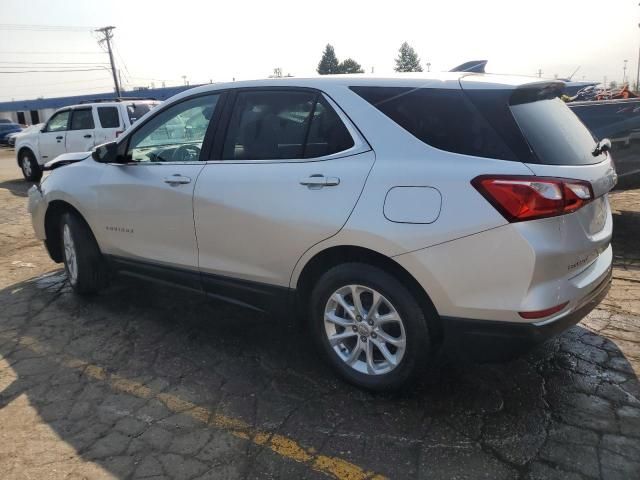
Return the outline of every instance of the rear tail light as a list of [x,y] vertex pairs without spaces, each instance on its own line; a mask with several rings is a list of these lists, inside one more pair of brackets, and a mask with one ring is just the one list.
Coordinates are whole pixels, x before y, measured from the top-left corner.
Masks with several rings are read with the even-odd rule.
[[117,131],[115,132],[116,138],[121,134],[124,132],[122,131]]
[[560,311],[566,307],[569,303],[568,301],[563,303],[547,309],[536,311],[519,312],[519,314],[522,318],[529,319],[538,319],[542,318],[547,317]]
[[590,183],[584,181],[558,178],[527,176],[503,176],[483,175],[472,180],[472,185],[510,222],[516,222],[543,218],[572,213],[593,200],[593,191]]

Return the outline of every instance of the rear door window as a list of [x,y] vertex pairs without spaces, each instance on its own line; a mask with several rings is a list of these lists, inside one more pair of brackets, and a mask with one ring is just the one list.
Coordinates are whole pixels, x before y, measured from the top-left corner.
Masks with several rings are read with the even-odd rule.
[[354,141],[346,127],[336,112],[329,104],[325,98],[321,95],[315,106],[304,151],[304,158],[312,158],[329,155],[347,150],[354,146]]
[[97,107],[99,120],[102,128],[116,128],[120,127],[120,119],[117,107]]
[[493,128],[479,112],[460,89],[415,88],[407,87],[360,87],[350,87],[356,93],[392,120],[424,143],[442,150],[460,154],[499,159],[516,160],[516,156]]
[[268,91],[242,91],[238,93],[225,139],[222,158],[226,160],[265,160],[315,158],[340,152],[353,147],[354,141],[338,115],[319,92],[309,91]]
[[92,110],[90,108],[86,109],[77,109],[73,110],[71,120],[71,125],[70,130],[85,130],[94,129],[95,127]]

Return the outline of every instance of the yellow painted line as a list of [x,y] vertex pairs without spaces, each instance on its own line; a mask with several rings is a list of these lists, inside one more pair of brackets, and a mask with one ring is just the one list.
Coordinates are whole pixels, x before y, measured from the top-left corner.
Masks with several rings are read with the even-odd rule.
[[[67,368],[80,371],[85,376],[107,384],[112,390],[145,399],[155,398],[161,402],[172,412],[186,415],[202,423],[263,447],[284,458],[303,464],[316,471],[338,480],[385,480],[386,477],[364,469],[341,458],[317,454],[314,449],[304,447],[294,440],[279,434],[253,428],[243,420],[216,413],[171,394],[159,392],[140,383],[115,374],[111,374],[101,367],[66,355],[61,355],[46,348],[35,339],[30,337],[23,337],[17,341],[19,345],[41,355],[57,355],[55,362]],[[4,337],[8,339],[16,339],[12,337]]]

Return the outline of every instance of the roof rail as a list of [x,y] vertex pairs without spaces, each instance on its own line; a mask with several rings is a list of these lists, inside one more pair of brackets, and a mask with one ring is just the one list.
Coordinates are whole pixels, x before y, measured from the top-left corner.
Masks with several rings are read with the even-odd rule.
[[96,103],[111,102],[134,101],[157,101],[157,99],[153,97],[116,97],[112,98],[99,98],[80,101],[79,104]]

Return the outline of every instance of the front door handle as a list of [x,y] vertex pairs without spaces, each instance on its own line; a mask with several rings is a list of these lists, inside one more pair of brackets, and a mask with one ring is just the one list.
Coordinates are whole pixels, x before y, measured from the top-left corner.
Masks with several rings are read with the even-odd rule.
[[191,178],[178,174],[174,174],[174,175],[167,177],[164,178],[164,182],[170,185],[171,186],[175,186],[192,183],[191,182]]
[[306,186],[311,189],[317,189],[330,186],[335,186],[339,185],[340,181],[339,177],[326,177],[320,174],[314,174],[300,181],[300,184]]
[[87,139],[92,137],[92,136],[91,134],[88,134],[84,135],[84,138],[88,138]]

